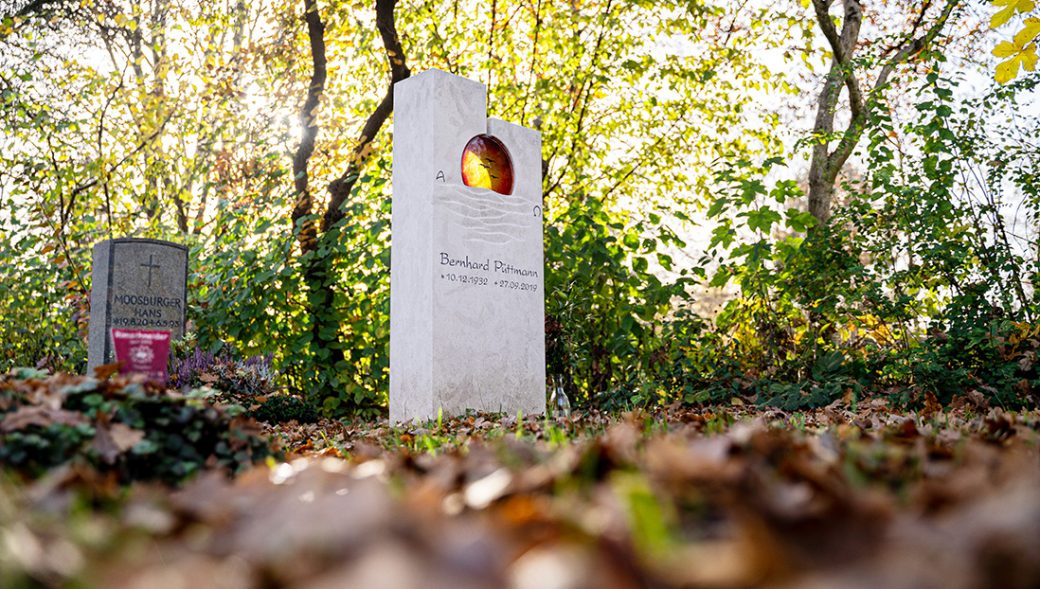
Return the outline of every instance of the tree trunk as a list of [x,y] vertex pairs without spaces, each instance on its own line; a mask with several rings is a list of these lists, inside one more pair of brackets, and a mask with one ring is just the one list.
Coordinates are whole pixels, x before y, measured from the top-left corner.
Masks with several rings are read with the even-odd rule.
[[[821,226],[826,225],[830,219],[838,174],[855,149],[869,121],[870,115],[888,84],[888,79],[897,66],[916,57],[933,42],[945,26],[955,8],[961,4],[962,0],[947,0],[942,10],[924,33],[917,35],[933,3],[926,0],[904,39],[882,54],[882,64],[875,82],[865,95],[862,91],[855,58],[863,17],[861,0],[841,0],[843,15],[841,31],[836,28],[828,10],[836,0],[812,0],[818,23],[831,49],[831,66],[818,98],[813,133],[816,142],[813,148],[809,176],[809,211]],[[834,121],[843,86],[847,90],[850,112],[850,120],[845,130],[835,136]],[[830,144],[836,140],[837,144],[832,150]]]
[[833,181],[827,181],[821,178],[815,177],[810,172],[809,192],[808,199],[809,207],[809,211],[817,220],[820,225],[824,225],[828,223],[831,213],[831,208],[835,187]]
[[313,70],[305,101],[300,114],[302,125],[302,135],[300,144],[293,158],[293,177],[296,194],[296,201],[291,215],[294,231],[302,221],[297,238],[302,253],[314,250],[317,245],[316,227],[313,220],[302,220],[313,213],[313,199],[309,184],[308,163],[314,150],[318,131],[316,112],[323,92],[327,76],[326,46],[324,40],[324,25],[317,7],[316,0],[304,0],[306,21],[311,51]]
[[[320,241],[338,239],[339,223],[346,216],[343,208],[355,185],[370,151],[371,144],[393,110],[393,85],[410,76],[394,20],[395,0],[376,0],[376,25],[382,39],[390,67],[391,79],[384,98],[368,118],[352,151],[345,172],[329,184],[330,199],[319,226],[315,220],[305,221],[298,238],[301,254],[307,254],[303,272],[308,293],[307,310],[312,322],[311,352],[324,367],[325,375],[321,380],[321,390],[311,392],[312,396],[336,395],[335,371],[347,360],[339,339],[340,320],[334,309],[336,278],[334,274],[335,247],[318,248]],[[297,199],[292,215],[294,226],[303,218],[314,213],[307,169],[318,132],[316,113],[324,87],[326,72],[324,25],[317,10],[316,0],[305,0],[307,22],[314,72],[301,116],[305,122],[304,135],[293,162]],[[323,248],[326,253],[319,255]]]

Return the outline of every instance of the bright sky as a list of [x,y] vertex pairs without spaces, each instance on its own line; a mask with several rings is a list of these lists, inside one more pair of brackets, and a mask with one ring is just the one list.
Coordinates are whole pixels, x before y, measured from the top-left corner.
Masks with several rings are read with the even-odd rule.
[[[810,128],[815,111],[815,96],[822,82],[819,73],[825,70],[823,62],[817,63],[816,76],[811,73],[796,53],[786,60],[782,49],[761,51],[760,59],[777,72],[783,72],[793,80],[802,81],[803,94],[798,97],[786,96],[778,97],[759,92],[762,113],[780,109],[786,124],[782,127],[787,154],[792,153],[796,141],[806,135]],[[950,68],[964,75],[965,82],[958,90],[959,97],[966,99],[980,94],[990,86],[991,73],[995,62],[988,54],[988,48],[1011,35],[1014,25],[1004,30],[986,33],[986,39],[982,44],[987,50],[980,56],[976,53],[970,57],[977,60],[981,56],[983,63],[981,68],[954,52],[950,56]],[[687,252],[675,252],[677,261],[682,261],[689,252],[700,252],[707,244],[711,233],[703,218],[701,226],[686,228],[684,235],[688,242]],[[296,118],[285,105],[274,105],[258,91],[246,94],[248,108],[255,112],[273,108],[287,109],[285,117],[288,128],[298,131],[298,126],[288,123]],[[665,36],[660,39],[659,46],[663,52],[678,55],[697,50],[696,46],[682,38]],[[107,53],[99,46],[83,52],[83,62],[101,71],[111,70],[113,66]],[[787,170],[780,172],[792,178],[804,178],[808,161],[795,157]],[[1021,114],[1040,117],[1040,104],[1035,95],[1023,97]],[[977,0],[971,4],[969,14],[975,21],[986,19],[991,11],[988,5]],[[1024,227],[1025,217],[1016,214],[1017,207],[1008,207],[1009,222],[1014,223],[1017,231],[1027,232],[1034,228]],[[773,4],[775,0],[753,0],[745,5],[749,9]],[[855,158],[847,164],[847,169],[862,169],[862,163]],[[872,32],[868,27],[864,27],[863,38],[869,38]],[[10,149],[10,139],[4,138],[4,149]],[[817,31],[817,45],[822,44]]]

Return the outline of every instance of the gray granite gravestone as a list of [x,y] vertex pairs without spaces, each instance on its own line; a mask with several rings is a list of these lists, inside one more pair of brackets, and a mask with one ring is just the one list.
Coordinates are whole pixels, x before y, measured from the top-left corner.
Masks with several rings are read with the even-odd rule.
[[114,350],[110,332],[111,328],[170,331],[174,341],[184,335],[188,250],[185,246],[160,240],[127,238],[100,241],[93,247],[93,261],[88,350],[88,371],[114,360]]
[[545,412],[544,292],[542,217],[541,142],[538,131],[486,117],[486,90],[483,84],[433,69],[397,83],[394,90],[393,193],[392,211],[390,377],[390,419],[395,422],[436,417],[440,410],[449,415],[470,410],[537,413]]

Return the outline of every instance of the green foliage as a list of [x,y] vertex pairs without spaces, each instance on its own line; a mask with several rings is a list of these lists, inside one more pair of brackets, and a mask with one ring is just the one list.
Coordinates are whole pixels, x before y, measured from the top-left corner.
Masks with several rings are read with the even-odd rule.
[[[48,247],[44,238],[27,230],[16,221],[6,227],[0,218],[0,315],[3,319],[0,323],[0,371],[19,366],[44,366],[53,370],[81,371],[85,366],[86,348],[80,334],[85,334],[88,320],[87,299],[81,283],[82,271],[69,266],[64,255],[59,255],[57,264],[40,251]],[[0,207],[18,215],[24,210],[9,199],[0,203]]]
[[664,225],[653,225],[650,220],[640,220],[627,227],[620,219],[613,219],[598,199],[574,200],[557,218],[546,228],[546,315],[564,326],[556,340],[548,342],[550,372],[563,375],[573,388],[586,394],[607,390],[611,385],[628,384],[650,369],[654,354],[662,344],[659,324],[669,310],[672,298],[684,296],[685,287],[693,281],[684,276],[665,284],[649,267],[651,258],[660,263],[668,259],[661,249],[672,244],[683,247],[682,241]]
[[248,415],[260,421],[270,423],[283,423],[291,421],[296,421],[302,423],[315,423],[319,418],[319,414],[312,404],[305,400],[295,396],[283,395],[273,395],[263,399],[255,408],[250,409]]
[[[814,67],[813,23],[792,5],[747,9],[724,2],[462,2],[401,0],[396,22],[412,72],[436,67],[488,83],[490,115],[540,129],[543,140],[547,373],[561,376],[571,401],[620,408],[684,402],[725,401],[743,395],[786,407],[818,405],[853,394],[894,386],[911,398],[930,391],[941,399],[992,378],[997,396],[1008,403],[1029,394],[1032,369],[1015,368],[1029,357],[1001,352],[1000,341],[1036,322],[1038,160],[1029,125],[998,116],[1035,90],[1035,76],[1018,79],[969,104],[955,102],[938,52],[931,77],[912,87],[912,121],[893,117],[885,104],[871,110],[862,157],[866,176],[845,184],[832,222],[821,228],[804,209],[799,174],[783,157],[786,126],[763,98],[797,93],[794,79],[765,67],[762,55],[804,43],[803,63]],[[191,246],[188,313],[193,340],[204,351],[229,357],[269,356],[276,377],[261,387],[289,391],[268,409],[282,416],[380,414],[385,408],[388,385],[390,134],[378,134],[337,226],[322,234],[314,251],[301,255],[297,240],[306,217],[293,226],[290,213],[295,203],[291,155],[298,141],[297,116],[311,75],[300,5],[275,1],[225,8],[181,1],[153,4],[122,0],[55,15],[21,18],[3,23],[0,64],[0,287],[0,370],[23,364],[78,372],[84,364],[91,244],[110,235],[165,238]],[[322,4],[330,71],[319,111],[319,143],[309,163],[309,185],[319,211],[330,182],[343,174],[359,128],[386,91],[386,61],[378,33],[353,3]],[[703,210],[711,240],[703,257],[684,241]],[[697,301],[705,284],[730,299],[712,319]],[[249,389],[249,382],[226,383],[223,388]]]
[[821,407],[849,395],[852,401],[862,388],[860,381],[853,377],[850,364],[840,351],[833,351],[820,356],[813,366],[807,379],[794,382],[780,382],[769,380],[760,383],[759,402],[768,406],[774,406],[787,410]]
[[[724,188],[709,214],[721,217],[711,245],[722,249],[714,284],[736,283],[741,292],[717,317],[722,354],[736,360],[739,387],[729,389],[755,395],[759,402],[788,409],[817,406],[865,391],[897,391],[904,402],[934,394],[942,403],[971,390],[985,391],[993,402],[1012,405],[1035,401],[1036,381],[1028,342],[1040,308],[1034,284],[1040,264],[1036,230],[1040,209],[1035,177],[1040,154],[1030,138],[1036,119],[1001,124],[996,117],[1021,92],[1031,92],[1036,82],[1024,81],[975,100],[956,103],[952,81],[931,73],[915,93],[915,117],[898,126],[888,110],[879,109],[870,125],[865,160],[869,175],[861,182],[845,184],[845,202],[827,226],[810,228],[805,238],[772,227],[786,216],[788,231],[802,231],[797,206],[782,213],[771,210],[799,194],[779,179],[772,186],[756,179],[768,176],[773,159],[758,167],[742,162],[724,168],[718,177]],[[1009,354],[1005,342],[1014,337],[1025,347]]]
[[[270,354],[283,383],[329,414],[381,411],[386,402],[388,373],[389,159],[387,133],[379,135],[338,227],[322,235],[316,251],[300,256],[289,214],[295,199],[290,171],[294,124],[310,75],[299,5],[267,2],[224,9],[181,2],[154,5],[126,0],[63,14],[59,30],[39,15],[13,21],[2,37],[3,133],[12,148],[0,154],[4,204],[0,312],[19,320],[3,324],[3,367],[47,361],[55,367],[82,367],[91,243],[110,235],[166,238],[191,245],[188,314],[199,345],[211,353]],[[537,3],[502,2],[477,10],[477,3],[405,1],[397,7],[397,24],[412,71],[435,67],[489,82],[491,114],[541,129],[544,145],[548,313],[557,326],[560,354],[553,369],[566,373],[575,400],[632,382],[656,368],[672,299],[685,299],[689,276],[660,277],[676,267],[674,256],[685,247],[674,231],[708,183],[688,171],[715,158],[720,149],[744,153],[770,134],[745,115],[751,91],[778,88],[753,51],[780,43],[797,21],[763,29],[764,13],[731,14],[726,3],[642,2]],[[343,173],[356,129],[385,93],[385,58],[377,31],[346,2],[322,6],[331,69],[319,113],[319,143],[309,166],[310,186],[320,205],[329,182]],[[698,47],[692,52],[657,45],[658,34]],[[742,27],[748,35],[727,34],[726,27]],[[332,301],[315,298],[329,287]]]

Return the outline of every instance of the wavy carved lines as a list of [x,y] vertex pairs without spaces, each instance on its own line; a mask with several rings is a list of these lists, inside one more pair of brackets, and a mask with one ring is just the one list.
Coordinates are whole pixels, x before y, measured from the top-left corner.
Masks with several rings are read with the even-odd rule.
[[463,229],[463,240],[496,244],[504,244],[519,240],[528,231],[533,219],[530,210],[530,205],[526,201],[498,195],[492,191],[451,185],[441,185],[434,192],[434,207],[447,214],[448,218]]

